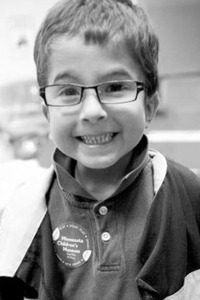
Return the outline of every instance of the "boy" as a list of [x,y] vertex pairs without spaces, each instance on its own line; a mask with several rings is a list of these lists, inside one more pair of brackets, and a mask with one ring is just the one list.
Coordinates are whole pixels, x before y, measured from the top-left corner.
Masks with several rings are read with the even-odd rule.
[[36,38],[34,58],[36,63],[38,80],[44,114],[49,122],[50,134],[56,148],[53,158],[54,168],[46,173],[42,171],[25,185],[21,178],[9,194],[13,194],[2,214],[0,245],[1,250],[0,271],[1,278],[0,293],[2,300],[9,299],[37,298],[41,300],[91,300],[106,299],[110,300],[167,299],[197,299],[200,292],[197,285],[200,263],[200,238],[199,234],[200,210],[200,184],[198,178],[186,168],[167,160],[160,153],[148,150],[148,141],[144,132],[155,113],[158,105],[157,89],[158,85],[157,63],[158,57],[158,41],[142,9],[134,5],[128,0],[64,0],[53,7],[49,12]]

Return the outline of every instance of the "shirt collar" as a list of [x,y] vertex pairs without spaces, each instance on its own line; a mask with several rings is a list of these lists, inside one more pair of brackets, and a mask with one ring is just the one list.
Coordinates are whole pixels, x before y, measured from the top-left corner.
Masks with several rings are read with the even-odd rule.
[[[53,162],[57,176],[58,184],[61,190],[65,192],[70,193],[77,196],[80,196],[89,200],[95,200],[81,185],[75,178],[75,171],[76,161],[67,156],[63,154],[60,150],[56,149],[53,156]],[[126,175],[122,179],[120,184],[118,188],[112,196],[114,196],[118,194],[128,187],[135,180],[146,165],[149,161],[148,150],[148,138],[144,135],[138,144],[132,152],[131,160]]]

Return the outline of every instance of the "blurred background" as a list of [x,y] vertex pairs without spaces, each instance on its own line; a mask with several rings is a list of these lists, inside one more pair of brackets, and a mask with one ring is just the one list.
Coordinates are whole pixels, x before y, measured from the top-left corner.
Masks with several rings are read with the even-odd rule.
[[[178,161],[195,170],[200,169],[200,54],[200,0],[137,0],[138,4],[145,8],[148,14],[160,40],[160,58],[159,63],[161,104],[156,117],[148,131],[151,147],[156,148],[169,157]],[[52,0],[8,0],[0,2],[1,17],[0,22],[0,162],[10,161],[18,159],[37,161],[41,166],[48,167],[50,163],[53,146],[48,137],[47,123],[42,114],[37,88],[35,67],[32,58],[34,38],[41,22],[47,11],[56,1]]]

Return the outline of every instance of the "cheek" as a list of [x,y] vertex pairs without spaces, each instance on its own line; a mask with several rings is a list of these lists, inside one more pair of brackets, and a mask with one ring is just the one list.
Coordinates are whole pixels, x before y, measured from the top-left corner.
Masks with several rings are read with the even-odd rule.
[[135,118],[133,122],[129,121],[128,125],[126,127],[125,136],[125,140],[131,142],[129,141],[133,141],[134,144],[138,142],[136,141],[139,141],[143,134],[145,129],[145,119],[144,117],[140,118]]
[[[61,114],[55,113],[50,113],[49,116],[49,126],[51,135],[54,141],[65,139],[69,135],[70,125],[67,117],[63,117]],[[64,140],[63,141],[64,143]]]
[[126,127],[126,131],[128,134],[131,133],[133,134],[137,132],[143,131],[145,126],[146,121],[145,110],[143,105],[137,105],[139,106],[130,107],[129,110],[126,111],[126,114],[121,114],[122,116],[121,122],[123,122],[124,126],[125,129]]

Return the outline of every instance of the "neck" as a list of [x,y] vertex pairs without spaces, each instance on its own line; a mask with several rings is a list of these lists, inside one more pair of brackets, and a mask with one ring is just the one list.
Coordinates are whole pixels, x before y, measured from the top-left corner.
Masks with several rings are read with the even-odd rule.
[[112,194],[113,194],[120,184],[120,183],[122,179],[126,173],[131,157],[132,153],[129,153],[119,161],[115,164],[107,168],[103,169],[91,169],[79,164],[77,164],[76,171],[76,178],[85,189],[92,195],[97,199],[102,200],[108,197]]

